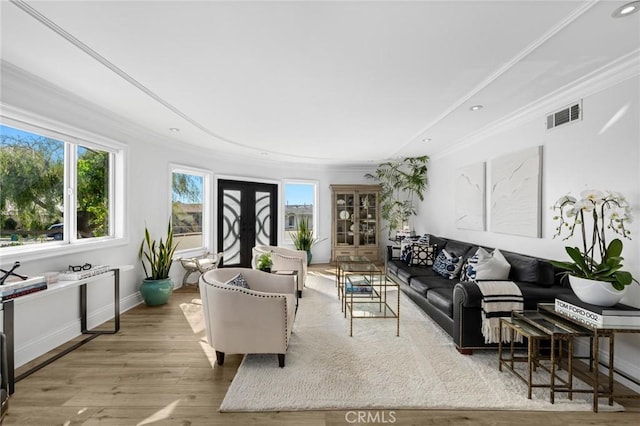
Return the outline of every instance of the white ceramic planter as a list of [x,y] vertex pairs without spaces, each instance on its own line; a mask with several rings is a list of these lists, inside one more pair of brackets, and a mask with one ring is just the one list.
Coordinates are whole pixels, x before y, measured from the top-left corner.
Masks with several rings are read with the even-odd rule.
[[583,302],[601,306],[612,306],[618,303],[625,294],[627,290],[627,286],[621,291],[617,290],[608,282],[593,280],[577,277],[570,275],[569,280],[572,289],[578,298],[583,301]]

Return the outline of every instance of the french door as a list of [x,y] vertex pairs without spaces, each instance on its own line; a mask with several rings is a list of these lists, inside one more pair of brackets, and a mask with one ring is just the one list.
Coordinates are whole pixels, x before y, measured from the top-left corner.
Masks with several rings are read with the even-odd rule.
[[273,184],[228,180],[220,179],[218,183],[218,236],[217,247],[224,252],[223,266],[250,267],[253,247],[257,245],[277,245],[277,185]]

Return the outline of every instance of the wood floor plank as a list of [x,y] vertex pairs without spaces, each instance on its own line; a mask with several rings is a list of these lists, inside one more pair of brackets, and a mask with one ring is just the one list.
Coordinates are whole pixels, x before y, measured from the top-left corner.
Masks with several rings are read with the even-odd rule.
[[[101,336],[16,384],[16,393],[11,396],[9,412],[2,426],[26,426],[63,425],[67,426],[180,425],[215,426],[219,425],[318,426],[359,424],[353,421],[360,414],[356,411],[324,411],[245,413],[220,413],[218,409],[242,359],[242,355],[227,355],[224,367],[215,364],[215,353],[205,342],[197,287],[176,290],[168,305],[153,308],[139,306],[123,314],[121,321],[121,330],[118,334]],[[364,416],[377,416],[378,424],[415,425],[456,425],[533,426],[614,425],[618,426],[637,425],[640,411],[640,401],[623,400],[627,413],[593,413],[438,410],[382,410],[367,412]],[[324,265],[311,268],[329,274],[334,272],[333,266]]]

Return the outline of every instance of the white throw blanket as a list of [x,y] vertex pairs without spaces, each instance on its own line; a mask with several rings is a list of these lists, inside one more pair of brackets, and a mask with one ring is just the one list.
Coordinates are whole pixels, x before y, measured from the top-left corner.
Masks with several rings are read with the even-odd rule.
[[[479,281],[477,284],[483,296],[481,307],[483,312],[482,321],[482,332],[485,339],[485,343],[498,343],[499,337],[500,317],[510,317],[512,311],[522,311],[524,306],[522,294],[518,286],[513,281]],[[502,336],[503,342],[510,342],[510,334],[507,329],[503,329]],[[515,341],[522,342],[522,335],[516,335]]]

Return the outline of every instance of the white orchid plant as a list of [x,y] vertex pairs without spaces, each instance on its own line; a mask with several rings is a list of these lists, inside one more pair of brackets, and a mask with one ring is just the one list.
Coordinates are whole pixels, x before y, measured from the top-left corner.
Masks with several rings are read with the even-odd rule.
[[[580,200],[568,194],[560,197],[552,207],[556,213],[553,218],[558,224],[554,238],[565,235],[564,240],[571,238],[578,228],[581,233],[583,245],[581,249],[577,247],[565,247],[573,262],[551,262],[556,266],[566,271],[565,274],[577,276],[583,278],[608,282],[617,290],[623,290],[625,286],[637,281],[632,276],[629,272],[621,270],[623,257],[621,255],[623,247],[622,241],[618,238],[613,239],[607,246],[606,237],[606,230],[630,240],[631,233],[627,227],[632,221],[631,209],[624,195],[616,192],[592,190],[585,190],[580,195]],[[591,226],[586,225],[591,220]]]

